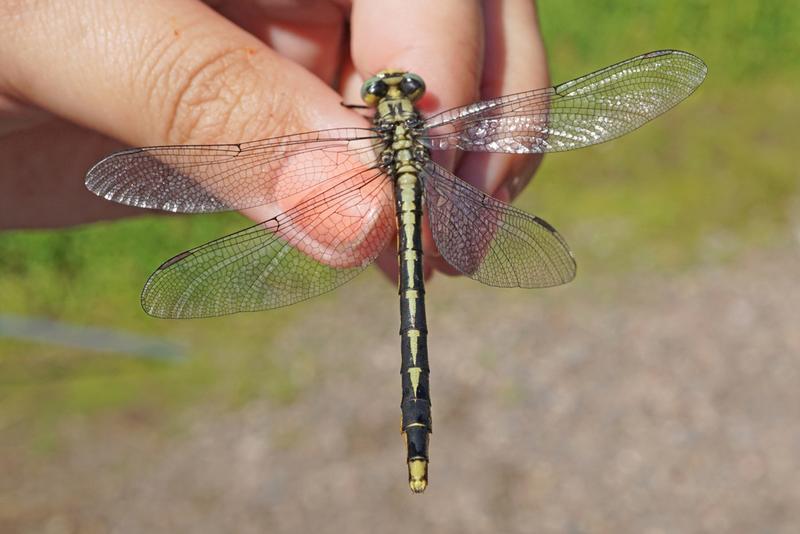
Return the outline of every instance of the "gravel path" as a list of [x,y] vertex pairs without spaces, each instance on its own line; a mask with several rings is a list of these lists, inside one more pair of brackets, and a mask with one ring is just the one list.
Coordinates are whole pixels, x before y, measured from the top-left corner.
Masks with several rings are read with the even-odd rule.
[[[287,407],[261,400],[221,415],[193,414],[190,431],[171,438],[156,434],[145,423],[75,426],[66,452],[50,464],[9,466],[0,496],[0,532],[218,533],[223,532],[383,533],[432,532],[440,533],[623,532],[799,532],[800,523],[800,256],[788,252],[755,256],[730,265],[704,268],[668,278],[641,276],[624,284],[613,280],[534,293],[485,289],[465,280],[438,281],[428,294],[434,423],[430,488],[423,497],[408,493],[399,428],[399,357],[395,295],[373,279],[307,309],[303,320],[285,332],[273,350],[312,354],[296,371],[313,386]],[[355,314],[336,313],[346,301],[355,308]]]

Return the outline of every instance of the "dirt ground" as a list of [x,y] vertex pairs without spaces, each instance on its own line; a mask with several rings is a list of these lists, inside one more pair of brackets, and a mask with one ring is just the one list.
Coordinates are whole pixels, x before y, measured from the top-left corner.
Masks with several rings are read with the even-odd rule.
[[[5,440],[0,487],[0,531],[57,533],[296,532],[314,533],[631,532],[652,534],[678,532],[798,532],[800,518],[800,252],[761,253],[728,265],[701,268],[668,278],[650,275],[532,293],[481,288],[469,280],[439,280],[428,292],[434,423],[430,488],[422,497],[409,494],[399,428],[399,357],[396,301],[385,285],[363,282],[308,310],[269,350],[291,353],[316,349],[296,371],[308,386],[294,402],[283,404],[260,399],[236,409],[187,414],[187,429],[166,435],[138,419],[72,425],[66,447],[48,458],[13,449],[13,441]],[[338,313],[344,303],[353,306],[355,313]]]

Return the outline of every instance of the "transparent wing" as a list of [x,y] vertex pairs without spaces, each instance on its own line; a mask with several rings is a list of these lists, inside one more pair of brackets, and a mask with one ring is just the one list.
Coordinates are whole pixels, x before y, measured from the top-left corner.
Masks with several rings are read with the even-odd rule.
[[536,153],[564,151],[608,141],[631,131],[668,110],[691,94],[705,78],[707,68],[703,61],[690,53],[666,49],[641,55],[557,86],[502,97],[452,109],[428,118],[424,125],[431,130],[423,139],[432,149],[519,153]]
[[473,187],[433,162],[428,162],[423,171],[426,208],[433,237],[442,256],[453,266],[469,277],[491,286],[532,288],[554,286],[566,283],[574,278],[576,271],[575,261],[565,241],[547,222],[491,197]]
[[105,199],[128,205],[177,212],[212,212],[253,207],[268,204],[302,192],[327,180],[340,180],[352,174],[354,170],[375,166],[375,148],[380,141],[375,132],[368,129],[351,128],[318,131],[238,144],[165,146],[129,149],[109,155],[91,168],[86,177],[86,187]]
[[394,233],[392,191],[391,182],[381,170],[372,168],[326,188],[318,188],[295,207],[269,220],[180,254],[161,265],[147,281],[141,297],[143,309],[150,315],[168,318],[196,318],[275,308],[292,304],[332,290],[353,278],[372,262]]

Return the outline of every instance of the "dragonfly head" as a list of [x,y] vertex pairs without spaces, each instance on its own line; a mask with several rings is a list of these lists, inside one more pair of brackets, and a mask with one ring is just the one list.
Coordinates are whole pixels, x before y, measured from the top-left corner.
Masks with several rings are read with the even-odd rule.
[[362,100],[369,106],[376,106],[384,98],[407,98],[414,102],[421,98],[425,91],[425,84],[421,77],[413,73],[401,71],[389,70],[385,70],[366,80],[362,86],[361,93]]

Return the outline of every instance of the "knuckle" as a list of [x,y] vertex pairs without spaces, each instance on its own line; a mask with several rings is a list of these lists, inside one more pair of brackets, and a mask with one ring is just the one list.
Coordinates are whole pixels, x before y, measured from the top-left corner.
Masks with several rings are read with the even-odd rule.
[[264,136],[265,127],[277,128],[278,121],[267,124],[257,124],[255,110],[269,106],[274,113],[281,108],[270,101],[275,92],[269,90],[272,81],[264,78],[254,66],[251,59],[253,52],[245,47],[205,50],[177,48],[178,45],[167,45],[151,53],[154,57],[143,74],[149,107],[156,110],[157,124],[153,125],[165,142],[172,144],[192,142],[233,142],[246,140],[256,135]]

